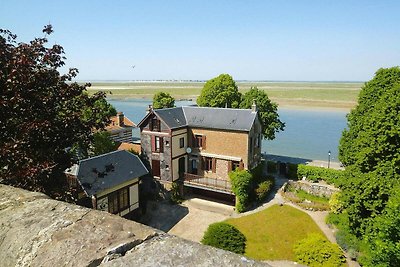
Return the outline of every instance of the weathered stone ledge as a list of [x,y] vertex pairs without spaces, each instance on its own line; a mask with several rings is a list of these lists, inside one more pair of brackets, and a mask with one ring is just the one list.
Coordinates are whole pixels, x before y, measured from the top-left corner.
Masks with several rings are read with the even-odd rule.
[[251,260],[236,254],[206,246],[166,234],[160,231],[143,225],[105,212],[93,210],[51,199],[43,194],[24,190],[0,184],[0,257],[2,266],[97,266],[101,265],[110,266],[269,266],[264,263]]

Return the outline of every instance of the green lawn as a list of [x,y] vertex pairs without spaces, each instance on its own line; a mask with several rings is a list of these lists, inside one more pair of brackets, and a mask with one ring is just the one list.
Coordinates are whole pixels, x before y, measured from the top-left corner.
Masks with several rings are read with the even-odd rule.
[[259,260],[290,260],[294,261],[293,245],[300,240],[306,238],[309,233],[319,233],[325,236],[309,215],[301,211],[286,205],[280,206],[274,205],[269,208],[259,212],[243,217],[232,219],[228,219],[226,222],[238,228],[247,238],[245,256]]

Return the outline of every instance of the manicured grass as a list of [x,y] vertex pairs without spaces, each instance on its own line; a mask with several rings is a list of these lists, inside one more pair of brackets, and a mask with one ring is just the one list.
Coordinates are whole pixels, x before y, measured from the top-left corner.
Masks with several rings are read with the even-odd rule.
[[[350,108],[355,105],[362,83],[330,82],[237,82],[240,91],[243,93],[249,90],[251,86],[255,86],[266,91],[269,97],[274,101],[281,105],[292,105],[312,107],[314,106],[321,107],[339,107]],[[195,98],[199,95],[204,85],[204,82],[94,82],[89,89],[90,94],[99,91],[112,91],[111,98],[147,98],[151,99],[156,92],[163,91],[167,92],[177,99],[186,98]]]
[[280,206],[274,205],[269,208],[259,212],[243,217],[232,219],[228,219],[226,222],[238,228],[247,238],[245,256],[259,260],[295,260],[294,256],[293,247],[295,243],[307,237],[308,233],[318,233],[325,236],[309,215],[301,211],[286,205]]

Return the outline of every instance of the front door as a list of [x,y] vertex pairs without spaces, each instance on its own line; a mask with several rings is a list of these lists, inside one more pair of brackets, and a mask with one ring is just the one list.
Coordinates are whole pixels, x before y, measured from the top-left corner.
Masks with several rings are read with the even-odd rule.
[[153,176],[160,178],[160,161],[158,160],[152,160],[152,172]]
[[181,157],[180,159],[179,157],[178,166],[179,174],[179,178],[183,178],[185,171],[185,157]]

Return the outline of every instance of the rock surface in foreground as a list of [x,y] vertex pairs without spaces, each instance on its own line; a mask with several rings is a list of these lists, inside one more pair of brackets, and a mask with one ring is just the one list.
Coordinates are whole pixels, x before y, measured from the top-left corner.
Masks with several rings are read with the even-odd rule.
[[263,263],[249,260],[244,257],[225,251],[205,246],[162,233],[162,232],[135,222],[127,220],[105,212],[97,211],[50,199],[44,194],[27,191],[0,184],[0,252],[1,266],[97,266],[101,264],[109,266],[249,266],[269,266]]

